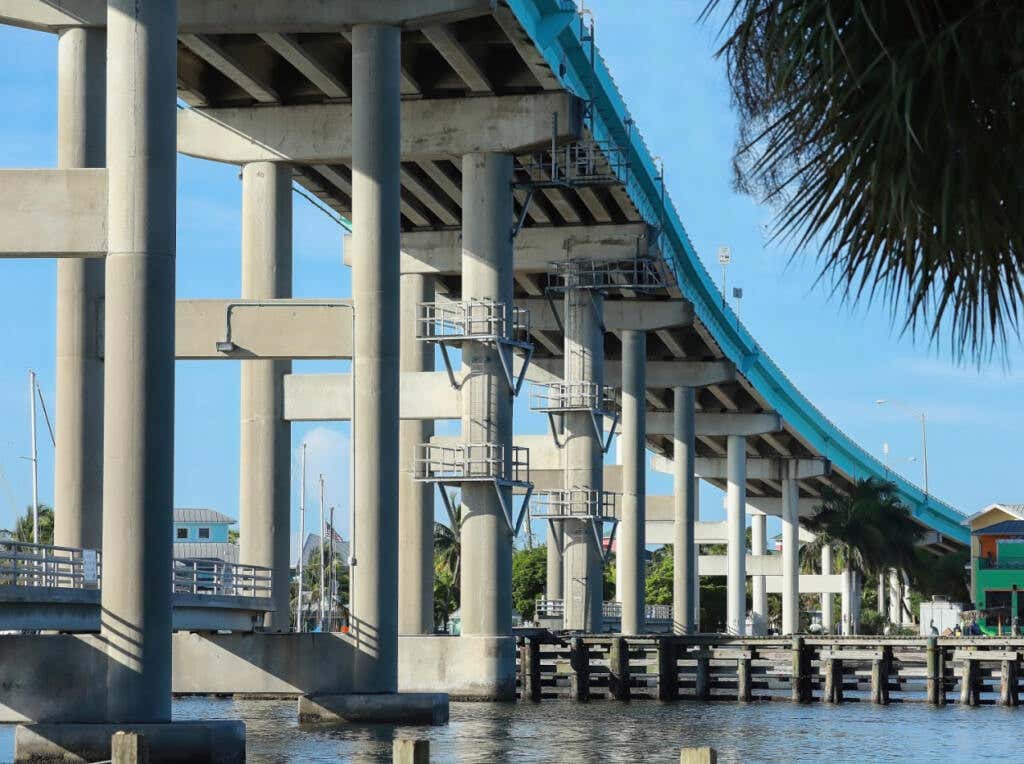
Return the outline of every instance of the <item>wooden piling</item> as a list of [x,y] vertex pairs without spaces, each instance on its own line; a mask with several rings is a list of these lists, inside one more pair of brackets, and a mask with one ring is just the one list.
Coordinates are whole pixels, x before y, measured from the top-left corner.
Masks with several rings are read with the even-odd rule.
[[710,696],[710,652],[701,647],[696,657],[695,678],[695,697],[699,700],[707,700]]
[[960,701],[962,705],[975,706],[979,705],[979,662],[968,657],[964,657],[960,691]]
[[889,678],[892,660],[892,647],[884,644],[880,658],[872,659],[871,672],[871,701],[876,704],[885,705],[889,703]]
[[1000,703],[1005,706],[1013,707],[1017,706],[1019,702],[1018,687],[1019,664],[1017,660],[1003,660],[1000,665],[1001,682],[1000,699]]
[[540,642],[532,638],[524,638],[520,646],[520,671],[521,699],[539,703],[542,696],[540,649]]
[[680,753],[680,764],[717,764],[717,754],[716,749],[709,747],[701,747],[697,748],[683,748]]
[[612,697],[617,700],[629,700],[630,696],[629,644],[625,637],[619,636],[613,638],[609,652],[609,690]]
[[662,637],[657,640],[658,656],[658,698],[663,701],[676,700],[678,696],[678,665],[677,661],[678,647],[676,640],[672,637]]
[[428,740],[396,739],[393,743],[393,764],[429,764],[430,760],[430,748]]
[[837,658],[829,657],[824,663],[824,689],[823,698],[824,702],[831,704],[841,704],[843,701],[843,661]]
[[739,702],[750,702],[752,699],[751,674],[751,657],[748,655],[744,655],[737,660],[737,698]]
[[570,696],[572,700],[587,702],[590,698],[590,666],[589,647],[581,637],[573,637],[571,641],[570,660],[571,671],[570,676]]
[[792,638],[791,698],[793,702],[802,703],[811,702],[811,691],[809,671],[810,663],[810,656],[803,637],[796,636]]
[[118,731],[111,737],[111,764],[149,764],[149,750],[143,735],[136,732]]

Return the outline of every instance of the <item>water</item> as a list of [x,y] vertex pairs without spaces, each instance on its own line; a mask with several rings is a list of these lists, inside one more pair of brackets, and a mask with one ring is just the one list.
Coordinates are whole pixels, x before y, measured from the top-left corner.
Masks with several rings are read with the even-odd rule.
[[[976,760],[1024,762],[1020,710],[989,706],[977,708],[954,706],[936,709],[920,704],[895,704],[883,708],[857,702],[835,707],[817,703],[803,707],[778,701],[752,704],[637,701],[630,702],[596,701],[587,704],[553,701],[536,704],[496,704],[452,703],[449,726],[395,728],[387,725],[324,727],[298,727],[295,702],[192,698],[174,701],[175,719],[240,718],[247,723],[248,761],[261,763],[294,762],[388,762],[394,735],[431,739],[432,762],[488,763],[495,762],[677,762],[681,746],[712,745],[718,749],[720,762],[935,762]],[[0,761],[11,761],[13,750],[13,727],[0,725]]]

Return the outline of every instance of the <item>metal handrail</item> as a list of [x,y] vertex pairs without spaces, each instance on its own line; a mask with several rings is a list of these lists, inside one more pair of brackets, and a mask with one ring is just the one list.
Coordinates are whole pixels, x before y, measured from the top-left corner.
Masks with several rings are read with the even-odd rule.
[[556,489],[535,493],[533,499],[534,503],[531,507],[531,516],[538,519],[564,519],[573,518],[618,519],[617,494],[612,492],[581,488]]
[[590,289],[601,290],[624,289],[640,291],[664,288],[668,282],[665,271],[665,266],[661,260],[648,256],[637,256],[633,258],[618,260],[598,260],[590,258],[576,258],[554,261],[549,264],[548,281],[548,289],[554,290],[575,289]]
[[613,411],[615,407],[614,389],[610,386],[604,386],[589,382],[559,382],[555,383],[532,383],[530,389],[530,410],[544,412],[590,411],[604,413]]
[[64,588],[95,588],[99,583],[99,553],[94,550],[88,550],[15,541],[7,539],[0,541],[0,584],[7,585]]
[[450,446],[423,444],[417,446],[413,461],[414,477],[419,480],[494,480],[516,482],[529,482],[529,448],[512,446],[506,460],[506,446],[495,443],[476,443]]
[[[564,599],[549,599],[538,597],[535,601],[535,614],[539,617],[559,617],[564,616]],[[645,620],[672,620],[672,605],[645,604],[644,609]],[[622,606],[619,601],[607,601],[602,603],[602,616],[606,618],[621,618]]]
[[475,339],[529,344],[530,326],[529,309],[485,298],[475,298],[464,301],[426,302],[417,306],[417,339],[424,341],[451,341]]
[[265,567],[235,564],[216,560],[192,559],[172,559],[172,592],[205,595],[263,597],[271,597],[271,570]]

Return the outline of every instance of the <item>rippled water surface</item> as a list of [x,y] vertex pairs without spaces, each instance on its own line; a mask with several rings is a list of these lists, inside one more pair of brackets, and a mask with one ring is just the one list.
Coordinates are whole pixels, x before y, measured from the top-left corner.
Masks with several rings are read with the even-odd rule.
[[[389,726],[298,727],[295,702],[193,698],[174,701],[176,719],[239,718],[246,722],[249,762],[389,762],[391,742],[396,735],[430,738],[432,762],[678,762],[680,746],[712,745],[719,750],[719,762],[935,762],[976,760],[1024,762],[1024,709],[947,707],[936,710],[920,704],[897,704],[882,708],[855,702],[836,708],[820,704],[797,706],[782,702],[748,704],[638,701],[628,703],[597,701],[586,704],[552,701],[539,704],[452,704],[449,726],[396,728]],[[13,727],[0,726],[0,761],[10,761],[13,750]]]

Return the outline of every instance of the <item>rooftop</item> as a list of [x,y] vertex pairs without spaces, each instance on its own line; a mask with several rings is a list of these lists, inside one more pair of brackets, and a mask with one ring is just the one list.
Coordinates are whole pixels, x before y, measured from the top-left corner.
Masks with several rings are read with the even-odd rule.
[[974,531],[972,535],[976,536],[983,535],[1005,535],[1024,536],[1024,520],[1008,520]]
[[201,508],[175,508],[173,511],[173,519],[175,523],[199,523],[222,524],[235,524],[238,520],[211,509]]

